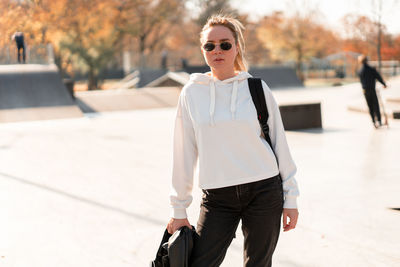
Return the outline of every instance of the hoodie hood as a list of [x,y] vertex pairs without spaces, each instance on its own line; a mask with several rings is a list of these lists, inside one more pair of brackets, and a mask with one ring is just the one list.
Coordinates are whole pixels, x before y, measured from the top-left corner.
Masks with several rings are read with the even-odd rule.
[[232,120],[235,120],[236,102],[238,86],[238,82],[245,80],[252,77],[248,72],[240,72],[233,77],[222,81],[217,79],[217,78],[212,76],[211,71],[206,73],[195,73],[190,75],[190,80],[191,82],[205,85],[209,85],[210,95],[210,106],[209,110],[210,118],[210,125],[214,126],[215,124],[214,117],[216,100],[215,97],[215,92],[216,88],[219,85],[232,83],[232,87],[231,102],[230,109],[232,116]]
[[190,81],[201,84],[209,84],[212,80],[216,83],[223,83],[225,84],[234,82],[235,80],[238,81],[244,80],[249,78],[253,76],[248,73],[249,72],[247,72],[243,71],[239,72],[233,77],[222,81],[217,79],[216,77],[213,77],[211,72],[203,73],[194,73],[190,75]]

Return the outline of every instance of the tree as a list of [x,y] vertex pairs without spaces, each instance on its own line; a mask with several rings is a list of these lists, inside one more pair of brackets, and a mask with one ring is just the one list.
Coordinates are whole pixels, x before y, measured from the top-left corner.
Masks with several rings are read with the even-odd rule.
[[[6,14],[0,17],[0,33],[4,36],[11,36],[14,31],[21,30],[31,39],[38,43],[52,43],[55,51],[55,60],[62,73],[64,69],[72,65],[88,72],[89,77],[88,88],[94,90],[97,86],[99,72],[103,69],[114,59],[117,52],[121,51],[124,45],[130,45],[129,38],[137,41],[138,51],[142,57],[142,67],[145,63],[144,54],[151,54],[153,51],[163,49],[165,42],[169,37],[171,27],[181,21],[185,0],[59,0],[55,1],[49,0],[22,0],[17,2],[6,0],[0,0],[0,7]],[[16,21],[20,21],[24,28],[20,28]]]
[[199,15],[195,20],[196,23],[201,27],[207,22],[208,18],[212,16],[213,15],[222,13],[223,14],[229,14],[235,16],[239,15],[238,14],[237,10],[233,9],[230,5],[230,0],[197,0],[197,4],[200,10],[200,14]]
[[60,43],[65,34],[65,30],[68,25],[68,21],[64,18],[66,17],[64,11],[67,4],[67,0],[50,1],[52,0],[36,0],[31,2],[31,15],[29,19],[29,25],[33,25],[31,31],[35,38],[37,43],[42,44],[51,44],[54,52],[54,56],[55,64],[57,65],[62,76],[66,75],[68,71],[72,71],[70,52],[60,48]]
[[370,55],[375,54],[374,48],[375,44],[376,28],[374,22],[367,17],[358,15],[348,14],[342,18],[342,23],[345,29],[344,50],[362,53],[366,55]]
[[369,56],[378,60],[377,61],[393,59],[396,49],[394,37],[387,33],[386,26],[382,24],[378,25],[378,23],[365,16],[351,15],[346,15],[342,20],[346,30],[346,35],[344,39],[344,51],[355,51]]
[[381,56],[382,60],[399,60],[400,58],[400,35],[395,36],[389,35],[384,35],[382,39],[381,54],[383,55]]
[[[384,33],[385,28],[383,24],[382,23],[382,16],[384,15],[383,8],[383,0],[372,0],[372,12],[374,17],[374,21],[376,25],[377,29],[376,42],[376,46],[378,62],[378,67],[379,71],[381,71],[382,63],[381,64],[382,58],[382,52]],[[392,3],[392,8],[396,5],[398,1],[396,0],[395,1],[391,1]],[[388,4],[388,1],[386,1],[386,4]]]
[[299,79],[304,80],[302,70],[302,66],[306,59],[313,57],[323,57],[339,48],[336,44],[338,44],[338,39],[334,33],[315,21],[313,12],[302,15],[298,12],[290,17],[286,17],[282,12],[276,12],[271,15],[264,17],[260,22],[260,27],[258,31],[258,36],[263,42],[264,46],[270,50],[271,58],[276,62],[291,60],[295,62],[296,71]]
[[55,47],[56,61],[62,71],[63,55],[67,52],[68,59],[83,64],[84,68],[88,70],[88,89],[90,90],[98,88],[98,74],[107,64],[114,55],[117,46],[122,36],[122,32],[118,28],[120,15],[122,11],[118,6],[118,2],[111,0],[95,0],[89,1],[67,0],[52,1],[48,0],[38,0],[34,2],[34,19],[39,26],[43,42],[51,41]]
[[[382,57],[382,44],[385,27],[382,23],[382,18],[384,14],[383,4],[383,0],[371,0],[371,8],[373,16],[373,20],[376,26],[376,43],[375,41],[378,63],[378,67],[379,71],[381,71],[382,63],[381,65]],[[399,1],[395,0],[393,1],[385,1],[386,6],[390,2],[391,2],[392,6],[391,9],[393,9],[397,3]]]
[[29,30],[29,25],[26,24],[25,21],[29,21],[30,11],[30,4],[23,2],[21,3],[13,1],[5,0],[0,0],[0,9],[2,13],[0,17],[0,36],[3,38],[0,38],[0,45],[3,46],[9,45],[11,41],[11,37],[13,33],[17,31],[21,31],[25,33],[25,38],[29,39],[32,37]]
[[165,46],[165,41],[170,33],[171,27],[180,23],[182,17],[181,15],[184,9],[184,0],[142,0],[138,1],[134,0],[127,0],[121,20],[123,26],[122,30],[137,41],[138,49],[141,58],[139,65],[141,67],[146,67],[146,54],[149,54]]
[[376,10],[376,14],[375,12],[377,19],[376,18],[377,31],[377,42],[376,49],[377,47],[378,64],[378,68],[380,72],[381,70],[381,57],[382,37],[382,0],[373,0],[373,4],[376,4],[377,6],[378,7],[373,9]]
[[183,20],[182,25],[175,25],[170,28],[170,33],[165,41],[165,48],[170,51],[176,55],[180,55],[178,60],[189,60],[188,64],[193,65],[201,65],[205,64],[204,59],[201,52],[200,46],[199,35],[201,28],[197,23],[192,20],[184,21]]
[[246,45],[245,50],[245,56],[250,66],[259,65],[266,65],[271,63],[272,61],[269,48],[268,50],[258,35],[259,23],[257,22],[248,22],[248,16],[241,16],[240,21],[245,25],[244,37]]
[[[97,0],[86,1],[74,0],[69,0],[65,8],[69,26],[64,29],[65,35],[60,42],[60,48],[69,50],[72,55],[78,56],[79,60],[85,64],[88,69],[88,90],[97,89],[98,77],[100,71],[104,69],[109,61],[112,59],[122,38],[123,33],[114,25],[119,25],[119,16],[122,11],[115,5],[113,1]],[[73,15],[78,13],[82,16]]]

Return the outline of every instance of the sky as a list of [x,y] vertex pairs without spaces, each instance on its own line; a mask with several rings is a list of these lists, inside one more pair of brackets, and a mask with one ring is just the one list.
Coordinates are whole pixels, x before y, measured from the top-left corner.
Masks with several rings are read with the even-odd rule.
[[[290,6],[294,6],[301,7],[306,5],[312,8],[317,8],[322,13],[324,21],[326,19],[327,25],[333,28],[336,28],[339,33],[343,32],[342,26],[340,21],[343,16],[350,13],[354,14],[365,15],[371,18],[374,18],[373,7],[379,1],[369,0],[232,0],[231,4],[241,12],[249,14],[253,14],[255,18],[270,14],[275,11],[288,11]],[[380,0],[383,2],[382,9],[382,23],[386,26],[389,33],[394,34],[400,34],[400,0]]]

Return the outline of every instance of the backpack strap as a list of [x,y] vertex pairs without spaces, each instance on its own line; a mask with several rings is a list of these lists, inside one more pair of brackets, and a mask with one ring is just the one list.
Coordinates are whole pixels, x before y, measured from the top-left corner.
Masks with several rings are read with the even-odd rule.
[[257,78],[248,78],[248,82],[249,88],[255,107],[256,107],[258,119],[266,140],[274,153],[275,154],[269,134],[269,130],[268,121],[269,115],[267,107],[263,88],[261,79]]

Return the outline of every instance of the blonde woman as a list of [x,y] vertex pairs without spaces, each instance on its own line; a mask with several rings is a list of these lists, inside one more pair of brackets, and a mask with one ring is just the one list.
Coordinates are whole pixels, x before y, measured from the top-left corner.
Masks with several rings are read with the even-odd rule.
[[184,226],[192,227],[187,218],[186,210],[192,201],[192,191],[194,170],[198,161],[199,175],[199,186],[203,192],[200,214],[197,225],[195,243],[190,261],[192,267],[204,266],[209,267],[220,265],[233,238],[240,220],[244,237],[244,266],[271,266],[272,258],[279,236],[282,216],[284,232],[295,228],[298,216],[296,200],[299,194],[295,177],[296,167],[291,157],[278,107],[267,84],[262,82],[269,114],[268,122],[273,149],[269,146],[262,134],[255,107],[250,94],[247,79],[252,76],[248,73],[244,54],[243,25],[237,20],[228,16],[218,15],[210,18],[204,26],[200,35],[202,53],[212,72],[191,74],[189,81],[182,90],[179,100],[175,124],[173,158],[172,188],[170,198],[172,209],[171,218],[167,226],[168,232],[172,233]]

